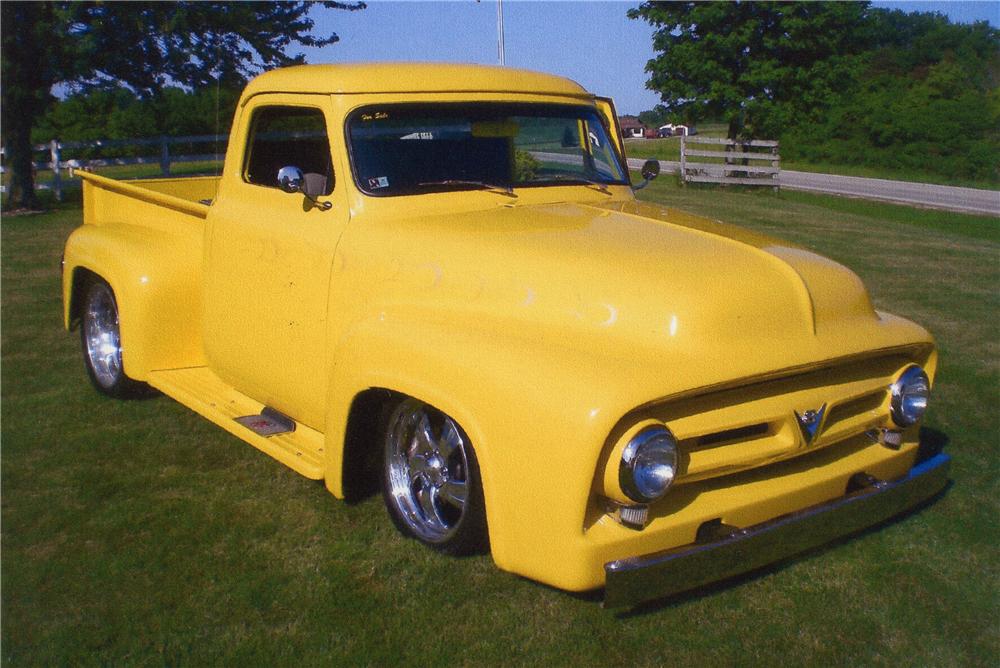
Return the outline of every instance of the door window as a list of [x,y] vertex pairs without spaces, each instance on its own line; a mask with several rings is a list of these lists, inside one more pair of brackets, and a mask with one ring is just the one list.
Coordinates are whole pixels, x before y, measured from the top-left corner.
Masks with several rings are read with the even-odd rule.
[[319,184],[313,191],[328,195],[333,191],[334,179],[329,142],[324,115],[320,109],[297,107],[275,107],[261,107],[255,111],[251,121],[251,129],[247,147],[244,180],[252,184],[278,188],[277,173],[284,166],[296,166],[302,171],[307,181]]

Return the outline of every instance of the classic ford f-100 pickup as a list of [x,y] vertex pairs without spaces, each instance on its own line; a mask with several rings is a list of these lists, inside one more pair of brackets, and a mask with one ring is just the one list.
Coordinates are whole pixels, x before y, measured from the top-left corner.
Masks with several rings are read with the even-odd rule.
[[156,388],[307,477],[321,479],[335,497],[367,494],[379,480],[389,515],[402,533],[454,555],[489,549],[498,567],[571,591],[605,588],[606,604],[622,605],[681,591],[769,563],[896,515],[941,491],[947,481],[948,457],[920,446],[919,431],[937,361],[933,340],[919,325],[874,309],[862,282],[848,269],[798,246],[635,199],[613,105],[566,79],[524,71],[470,65],[293,66],[254,78],[240,99],[221,176],[123,182],[84,172],[84,224],[66,242],[63,281],[65,327],[80,329],[86,370],[97,389],[116,398]]

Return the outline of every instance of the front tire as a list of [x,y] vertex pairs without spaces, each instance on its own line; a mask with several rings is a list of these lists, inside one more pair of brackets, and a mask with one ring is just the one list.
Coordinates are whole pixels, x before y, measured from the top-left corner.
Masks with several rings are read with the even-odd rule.
[[383,496],[390,517],[402,533],[447,554],[462,555],[477,553],[485,548],[488,542],[484,500],[478,464],[470,440],[454,420],[442,412],[416,399],[405,399],[393,410],[385,422],[383,478]]
[[99,392],[114,398],[134,398],[145,394],[148,386],[126,376],[123,365],[119,318],[117,303],[112,289],[104,280],[95,277],[90,279],[84,287],[80,330],[84,361],[90,381]]

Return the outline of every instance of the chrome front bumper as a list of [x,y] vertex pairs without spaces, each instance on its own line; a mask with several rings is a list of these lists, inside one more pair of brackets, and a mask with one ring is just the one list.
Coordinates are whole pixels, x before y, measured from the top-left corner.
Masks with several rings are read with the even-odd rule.
[[689,590],[779,561],[877,524],[919,504],[941,491],[947,485],[950,456],[937,454],[913,467],[905,478],[891,482],[867,480],[868,485],[837,499],[751,527],[734,530],[723,537],[665,551],[606,563],[605,607],[625,607]]

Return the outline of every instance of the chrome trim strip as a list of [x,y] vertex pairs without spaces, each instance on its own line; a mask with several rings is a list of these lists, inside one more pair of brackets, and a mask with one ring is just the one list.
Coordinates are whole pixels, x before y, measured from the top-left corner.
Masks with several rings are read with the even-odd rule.
[[905,478],[892,482],[883,482],[846,495],[838,499],[742,530],[710,543],[689,545],[666,551],[605,563],[606,580],[604,608],[629,607],[689,590],[779,561],[872,526],[910,509],[940,492],[947,485],[950,456],[938,454],[913,467]]

